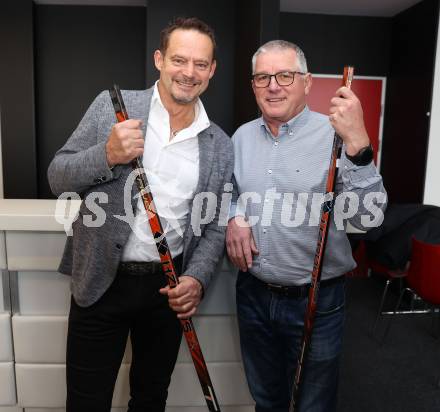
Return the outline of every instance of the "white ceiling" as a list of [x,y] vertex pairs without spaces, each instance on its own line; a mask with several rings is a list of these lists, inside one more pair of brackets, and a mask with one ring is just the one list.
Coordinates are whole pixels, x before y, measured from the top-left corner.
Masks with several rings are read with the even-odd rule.
[[[280,7],[283,12],[313,13],[322,14],[348,15],[369,16],[377,16],[390,17],[408,8],[422,0],[280,0]],[[34,0],[37,4],[94,5],[145,6],[148,0]]]
[[310,13],[343,15],[374,16],[391,17],[421,1],[422,0],[280,0],[281,11],[287,12]]

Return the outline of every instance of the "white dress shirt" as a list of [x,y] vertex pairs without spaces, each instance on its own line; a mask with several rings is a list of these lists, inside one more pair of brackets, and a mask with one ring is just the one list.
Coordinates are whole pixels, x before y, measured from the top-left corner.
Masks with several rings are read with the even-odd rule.
[[[180,131],[171,138],[170,133],[170,122],[169,115],[161,101],[156,81],[151,102],[144,147],[143,164],[154,200],[172,256],[175,257],[183,252],[183,237],[185,221],[190,209],[190,201],[194,196],[199,176],[199,159],[198,134],[209,127],[210,123],[202,102],[198,98],[195,108],[195,117],[193,123],[188,127]],[[123,251],[122,261],[160,261],[156,246],[142,201],[138,199],[137,210],[132,231]]]

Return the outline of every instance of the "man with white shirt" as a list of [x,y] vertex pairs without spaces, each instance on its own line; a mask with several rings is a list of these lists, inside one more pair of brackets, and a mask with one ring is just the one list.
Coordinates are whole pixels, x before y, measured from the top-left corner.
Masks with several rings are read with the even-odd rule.
[[[211,28],[197,18],[178,18],[161,32],[160,49],[154,53],[155,64],[160,73],[160,78],[153,88],[143,91],[122,91],[130,120],[117,123],[108,92],[102,92],[95,100],[66,144],[57,152],[47,172],[53,193],[78,192],[84,200],[91,196],[98,199],[106,217],[103,225],[87,225],[84,217],[91,214],[86,201],[82,203],[78,218],[73,225],[73,236],[68,238],[59,271],[72,276],[72,294],[67,347],[67,412],[110,411],[113,391],[129,332],[132,346],[129,411],[164,411],[170,379],[176,360],[181,338],[181,329],[177,318],[187,318],[194,314],[223,250],[225,226],[219,225],[218,212],[224,185],[230,182],[233,165],[232,145],[227,135],[209,120],[199,96],[205,91],[216,67],[214,34]],[[141,200],[137,197],[130,161],[137,157],[141,157],[172,256],[181,275],[179,285],[172,290],[167,286],[156,247]],[[190,221],[194,198],[201,192],[213,192],[217,198],[212,221],[205,223],[198,222],[196,233]],[[205,206],[201,208],[203,213],[209,213]]]

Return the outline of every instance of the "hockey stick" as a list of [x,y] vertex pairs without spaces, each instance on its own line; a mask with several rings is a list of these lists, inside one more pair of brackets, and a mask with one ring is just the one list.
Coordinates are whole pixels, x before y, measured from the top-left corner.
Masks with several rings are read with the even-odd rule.
[[[311,285],[309,291],[308,302],[304,322],[304,328],[293,386],[289,412],[295,412],[299,404],[300,392],[305,360],[310,346],[316,311],[318,294],[321,278],[322,266],[325,250],[329,225],[329,219],[334,206],[335,199],[334,192],[335,184],[338,171],[342,145],[342,139],[335,133],[334,137],[326,186],[326,192],[325,199],[331,198],[325,201],[322,206],[320,224],[317,244],[311,278]],[[350,88],[353,77],[354,68],[350,66],[345,66],[342,85]]]
[[[170,288],[174,288],[179,282],[178,277],[174,263],[166,240],[161,222],[157,214],[152,194],[150,190],[146,174],[142,164],[142,160],[139,157],[132,160],[131,164],[133,169],[136,173],[136,182],[146,211],[153,236],[155,239],[163,270]],[[210,377],[193,324],[192,319],[180,319],[180,321],[183,331],[203,392],[209,411],[219,412],[220,408],[216,397]],[[118,123],[129,119],[122,97],[119,87],[115,84],[113,88],[109,90]]]

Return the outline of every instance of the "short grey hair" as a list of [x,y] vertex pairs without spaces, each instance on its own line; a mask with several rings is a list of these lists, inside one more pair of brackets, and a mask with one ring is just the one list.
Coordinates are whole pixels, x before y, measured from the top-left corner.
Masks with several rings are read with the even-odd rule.
[[308,72],[306,59],[304,53],[300,47],[293,43],[288,41],[282,40],[272,40],[262,45],[258,49],[254,54],[252,58],[252,74],[255,74],[256,58],[261,54],[269,51],[278,50],[291,50],[295,51],[298,61],[299,66],[299,70],[305,73]]

